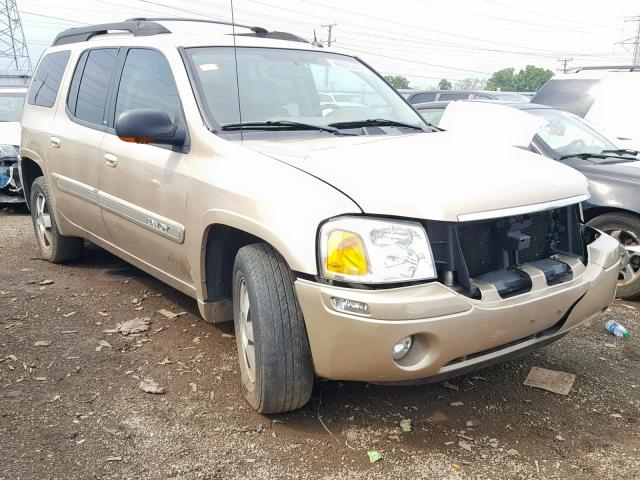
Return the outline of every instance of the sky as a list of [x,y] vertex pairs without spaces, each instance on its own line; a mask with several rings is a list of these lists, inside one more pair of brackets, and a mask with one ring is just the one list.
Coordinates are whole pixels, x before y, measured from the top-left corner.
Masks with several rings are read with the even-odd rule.
[[[442,77],[452,81],[472,77],[488,78],[493,72],[506,67],[523,68],[529,64],[557,71],[561,59],[571,59],[569,66],[630,64],[633,54],[631,46],[618,43],[635,36],[638,23],[625,21],[627,17],[640,16],[640,2],[636,0],[610,0],[603,2],[584,0],[539,0],[532,2],[505,0],[302,0],[233,0],[236,22],[261,26],[271,30],[287,31],[311,39],[316,34],[318,39],[327,42],[328,29],[322,25],[334,24],[332,35],[336,47],[351,51],[383,74],[399,74],[408,77],[413,87],[423,88],[436,85]],[[75,26],[116,21],[139,16],[176,16],[231,20],[230,0],[27,0],[17,0],[24,31],[33,65],[60,30]]]

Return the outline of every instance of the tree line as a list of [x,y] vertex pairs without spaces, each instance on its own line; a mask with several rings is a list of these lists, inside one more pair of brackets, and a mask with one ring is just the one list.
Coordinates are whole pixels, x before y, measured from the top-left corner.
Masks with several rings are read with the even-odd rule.
[[[453,84],[447,79],[442,79],[438,84],[437,88],[441,90],[497,90],[513,92],[535,92],[547,81],[554,75],[551,70],[538,67],[531,65],[527,65],[524,69],[520,69],[517,73],[515,68],[505,68],[495,72],[488,79],[472,77],[455,81]],[[411,88],[409,80],[405,76],[399,75],[388,75],[384,77],[393,87],[400,89],[407,89]]]

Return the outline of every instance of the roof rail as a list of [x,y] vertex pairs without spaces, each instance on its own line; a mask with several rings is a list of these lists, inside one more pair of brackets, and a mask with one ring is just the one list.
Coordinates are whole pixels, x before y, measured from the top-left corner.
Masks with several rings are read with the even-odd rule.
[[130,21],[145,21],[149,22],[166,21],[189,22],[208,23],[246,28],[259,35],[264,35],[269,33],[267,29],[257,26],[251,26],[229,22],[227,21],[196,18],[170,17],[138,17],[127,20]]
[[636,71],[640,71],[640,65],[618,65],[616,66],[592,66],[580,67],[574,68],[569,70],[570,72],[575,73],[582,71],[597,70],[621,70]]
[[64,31],[57,35],[52,45],[54,46],[67,44],[86,41],[97,35],[105,34],[112,30],[117,30],[130,32],[133,36],[146,36],[164,33],[171,33],[168,29],[161,25],[152,21],[141,20],[129,20],[122,22],[118,22],[71,28]]
[[264,27],[244,25],[221,20],[217,20],[196,18],[168,17],[141,17],[128,20],[135,21],[149,21],[153,22],[162,21],[192,22],[207,23],[222,25],[233,26],[248,29],[253,33],[237,33],[236,36],[253,36],[272,39],[309,43],[308,41],[301,37],[287,32],[269,31]]

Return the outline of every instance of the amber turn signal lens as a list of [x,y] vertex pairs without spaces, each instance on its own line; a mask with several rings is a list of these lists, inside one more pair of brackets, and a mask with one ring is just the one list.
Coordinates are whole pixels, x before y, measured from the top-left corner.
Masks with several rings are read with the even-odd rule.
[[335,230],[329,233],[326,263],[326,270],[338,274],[361,276],[368,274],[368,267],[364,245],[360,236],[354,233],[340,230]]

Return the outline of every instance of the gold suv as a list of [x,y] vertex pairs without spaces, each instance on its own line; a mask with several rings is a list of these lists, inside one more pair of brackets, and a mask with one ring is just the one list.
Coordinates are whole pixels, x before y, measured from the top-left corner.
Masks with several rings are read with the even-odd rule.
[[583,225],[579,203],[589,197],[585,178],[575,170],[523,150],[460,137],[429,126],[380,75],[354,56],[311,44],[291,34],[240,25],[176,19],[134,19],[118,23],[77,28],[62,32],[42,57],[29,90],[22,123],[20,171],[42,255],[53,263],[79,259],[86,238],[197,300],[203,318],[210,322],[234,321],[243,389],[250,406],[261,412],[282,412],[300,407],[309,400],[315,377],[384,383],[430,381],[465,372],[547,345],[608,307],[614,296],[620,260],[617,241]]

